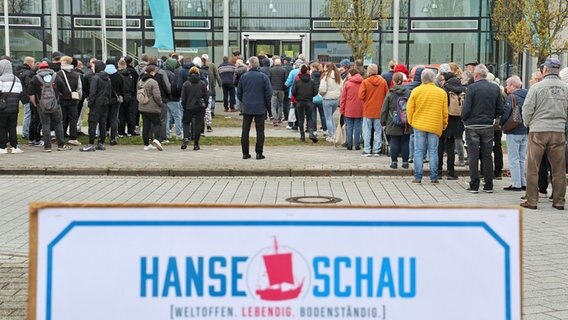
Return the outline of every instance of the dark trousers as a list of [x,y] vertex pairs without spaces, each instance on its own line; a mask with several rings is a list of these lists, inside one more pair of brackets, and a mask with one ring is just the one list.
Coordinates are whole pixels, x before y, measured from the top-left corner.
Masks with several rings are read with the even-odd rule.
[[290,109],[290,103],[291,105],[290,99],[288,95],[288,91],[285,91],[283,103],[283,107],[284,121],[288,121],[288,117]]
[[494,176],[496,177],[500,177],[502,176],[503,164],[503,159],[502,138],[503,132],[500,130],[495,130],[494,133],[494,144],[493,148],[494,166]]
[[[184,138],[189,140],[192,135],[194,142],[194,146],[198,146],[201,134],[200,134],[203,128],[204,124],[205,109],[201,108],[196,109],[184,110],[182,119],[183,127]],[[192,129],[190,131],[190,124]]]
[[118,131],[118,116],[120,105],[121,104],[116,101],[109,103],[108,118],[107,124],[109,129],[110,129],[110,136],[111,140],[115,140],[117,139]]
[[224,84],[222,85],[223,91],[223,101],[224,109],[227,110],[230,106],[230,109],[235,109],[236,100],[235,97],[235,86],[230,84]]
[[38,107],[32,106],[31,104],[30,108],[31,112],[31,119],[29,131],[29,141],[39,142],[41,138],[41,122],[38,111]]
[[439,161],[438,170],[440,173],[443,169],[443,155],[445,150],[447,154],[447,172],[448,176],[455,176],[455,137],[440,137],[438,147],[438,157]]
[[488,128],[484,129],[466,129],[466,139],[468,147],[468,158],[470,174],[470,188],[478,191],[480,183],[479,172],[479,165],[480,151],[483,161],[483,174],[485,182],[484,189],[489,190],[493,190],[493,167],[492,152],[494,141],[494,128]]
[[321,103],[314,103],[313,105],[314,107],[312,113],[312,117],[314,120],[314,131],[317,131],[317,113],[319,113],[320,117],[321,126],[324,131],[327,131],[327,124],[323,108],[323,104]]
[[69,129],[69,140],[77,140],[77,131],[78,113],[77,102],[72,100],[69,101],[60,101],[60,105],[62,110],[62,118],[63,132],[66,133]]
[[249,134],[253,119],[255,124],[257,138],[256,139],[256,143],[255,150],[256,154],[262,154],[265,137],[264,130],[264,126],[265,114],[253,115],[243,114],[243,121],[242,128],[241,143],[242,151],[243,155],[249,155]]
[[144,146],[148,146],[151,138],[154,139],[159,139],[160,135],[161,127],[161,113],[153,113],[141,112],[143,123],[143,128],[142,135]]
[[398,136],[390,135],[390,144],[391,148],[390,153],[392,162],[397,162],[398,158],[398,154],[401,153],[402,157],[402,163],[408,163],[409,155],[409,143],[410,135],[396,135]]
[[14,112],[0,113],[0,148],[6,149],[8,140],[12,148],[17,148],[17,134],[16,130],[18,117],[18,111]]
[[549,184],[549,180],[550,164],[546,153],[544,153],[539,167],[538,176],[538,188],[540,193],[547,193],[547,189]]
[[61,147],[65,144],[64,139],[63,129],[62,122],[62,114],[60,109],[53,113],[43,113],[40,108],[38,111],[41,123],[44,145],[44,149],[51,149],[51,130],[53,129],[55,132],[56,139],[59,147]]
[[89,140],[89,144],[95,144],[97,124],[99,128],[99,143],[104,144],[106,139],[107,129],[108,109],[104,108],[97,109],[92,107],[89,112],[88,118],[88,122],[89,128],[88,127]]
[[298,126],[301,136],[304,136],[304,119],[308,118],[307,119],[307,123],[308,133],[311,134],[315,131],[315,118],[313,117],[314,113],[313,111],[314,107],[312,102],[308,101],[298,101],[296,104]]
[[119,113],[118,132],[119,135],[126,135],[126,133],[133,134],[135,133],[134,116],[131,108],[135,108],[137,106],[131,100],[130,102],[122,104],[119,109]]

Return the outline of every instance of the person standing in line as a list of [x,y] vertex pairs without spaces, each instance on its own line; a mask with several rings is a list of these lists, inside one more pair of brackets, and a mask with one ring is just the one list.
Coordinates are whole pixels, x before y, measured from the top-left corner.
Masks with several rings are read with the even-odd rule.
[[407,105],[407,112],[408,122],[414,129],[414,178],[413,183],[420,184],[423,176],[423,160],[427,145],[430,159],[429,163],[430,167],[430,179],[431,183],[435,184],[439,183],[438,170],[438,148],[439,138],[448,125],[448,104],[447,93],[442,89],[435,85],[435,73],[430,69],[425,69],[421,75],[421,85],[412,90]]
[[77,103],[82,98],[82,84],[80,74],[74,70],[72,63],[73,58],[69,56],[64,56],[60,58],[61,64],[61,70],[57,74],[56,81],[55,83],[59,93],[60,98],[59,102],[62,110],[62,122],[64,135],[69,128],[69,138],[68,143],[79,147],[81,144],[77,139],[77,133],[78,111]]
[[461,117],[466,129],[466,139],[468,147],[468,161],[470,172],[470,186],[467,191],[471,193],[478,193],[480,185],[479,168],[480,152],[482,157],[483,167],[484,185],[483,190],[487,193],[493,193],[493,180],[494,170],[493,165],[492,152],[494,145],[494,124],[497,118],[503,115],[503,100],[501,96],[500,88],[487,80],[488,71],[484,64],[480,64],[475,67],[474,76],[474,83],[470,84],[467,88],[463,107]]
[[[62,122],[61,119],[61,107],[53,100],[57,100],[57,89],[53,87],[57,76],[55,70],[49,69],[49,65],[47,62],[43,62],[38,65],[39,70],[32,80],[30,82],[29,94],[32,107],[36,108],[41,122],[43,137],[44,152],[51,152],[51,130],[54,129],[59,151],[66,151],[71,150],[71,147],[65,145]],[[49,89],[43,89],[45,83],[45,87],[52,86],[54,98],[51,94],[49,96],[52,97],[51,102],[57,104],[57,108],[48,113],[43,110],[40,105],[42,98],[42,92]],[[45,99],[48,99],[48,94],[46,92]]]
[[200,150],[199,142],[204,121],[205,111],[209,102],[209,92],[205,83],[201,80],[199,68],[194,66],[190,70],[188,80],[184,83],[181,94],[181,103],[184,111],[183,118],[184,139],[181,147],[182,151],[186,149],[190,139],[190,123],[193,129],[193,138],[194,146],[193,150]]
[[390,60],[388,64],[388,71],[385,72],[381,75],[385,80],[390,89],[392,85],[390,84],[397,84],[393,82],[394,69],[397,64],[396,61],[392,60]]
[[272,113],[273,117],[272,122],[275,127],[282,123],[283,117],[284,96],[286,95],[286,89],[285,84],[287,77],[287,71],[282,67],[280,58],[274,61],[274,66],[269,71],[269,77],[273,89],[272,104]]
[[168,140],[171,138],[170,125],[172,119],[175,126],[175,135],[176,139],[182,137],[182,115],[180,105],[181,91],[177,85],[178,81],[177,80],[175,71],[178,65],[177,60],[173,58],[169,58],[164,62],[166,74],[171,85],[171,93],[166,104],[167,108],[167,114],[165,123],[162,123],[162,130]]
[[[107,133],[107,122],[109,110],[109,106],[112,93],[111,82],[109,75],[104,71],[106,67],[105,63],[97,60],[93,62],[93,70],[94,76],[90,80],[88,103],[89,110],[88,119],[89,129],[88,127],[89,137],[89,144],[80,149],[80,151],[85,152],[91,152],[97,150],[103,151],[106,149],[104,145]],[[95,147],[95,141],[97,134],[97,125],[99,132],[98,143]]]
[[231,109],[230,112],[235,112],[238,110],[241,116],[242,114],[241,101],[239,100],[238,89],[238,84],[242,75],[247,72],[247,67],[243,61],[242,59],[238,59],[235,65],[236,67],[233,81],[235,86],[236,107],[235,109]]
[[522,114],[523,106],[528,90],[523,88],[521,79],[515,75],[505,81],[506,89],[509,94],[507,101],[504,107],[504,113],[500,120],[500,124],[506,136],[509,168],[511,173],[512,183],[510,186],[503,188],[507,191],[519,191],[526,190],[526,186],[525,163],[527,147],[528,129],[522,122],[513,127],[507,128],[506,125],[510,117],[514,116],[513,112],[513,108],[518,108],[519,114]]
[[124,59],[119,59],[118,66],[119,74],[122,78],[124,86],[124,96],[123,101],[119,108],[118,135],[119,138],[129,135],[126,130],[134,129],[133,124],[130,119],[132,101],[136,95],[136,90],[131,73],[127,68],[127,64]]
[[[367,71],[368,77],[362,83],[358,93],[359,99],[364,100],[363,115],[363,130],[364,150],[362,154],[363,157],[380,156],[382,145],[382,127],[380,118],[383,104],[385,98],[388,93],[388,85],[385,79],[378,74],[378,66],[375,64],[369,64]],[[372,132],[374,132],[373,139],[373,145],[371,145],[371,138]]]
[[117,66],[117,62],[113,59],[107,59],[106,62],[105,72],[109,75],[111,87],[110,86],[111,93],[109,101],[109,106],[107,126],[107,130],[110,131],[110,145],[112,146],[117,145],[118,131],[118,119],[119,109],[124,99],[124,94],[125,90],[123,77],[118,73]]
[[211,62],[208,54],[204,54],[201,56],[203,65],[207,67],[211,75],[210,92],[210,96],[212,101],[210,103],[210,108],[211,116],[214,117],[215,115],[216,91],[216,86],[222,87],[222,81],[217,66],[212,62]]
[[383,126],[386,127],[385,133],[389,136],[390,140],[391,150],[390,149],[391,162],[390,169],[398,169],[398,154],[402,154],[402,169],[409,169],[409,151],[410,125],[402,123],[402,125],[395,124],[393,115],[397,110],[397,103],[402,102],[404,98],[408,98],[409,94],[409,90],[403,85],[404,77],[403,73],[397,72],[391,77],[394,84],[384,101],[380,118]]
[[328,135],[325,141],[333,143],[335,138],[335,129],[334,114],[339,105],[339,99],[341,94],[343,82],[339,71],[336,65],[331,63],[325,65],[324,71],[321,82],[320,81],[319,93],[322,97],[323,101],[323,107],[325,116]]
[[223,90],[223,104],[225,112],[234,111],[236,103],[235,98],[235,88],[234,77],[236,69],[235,65],[229,62],[229,57],[224,55],[223,59],[223,63],[220,64],[218,68],[218,72],[221,79],[221,86]]
[[23,89],[21,97],[21,101],[24,107],[24,115],[22,131],[22,138],[30,141],[34,141],[30,137],[30,125],[32,117],[32,111],[30,105],[28,92],[29,83],[36,72],[32,69],[35,65],[35,58],[27,56],[23,60],[23,64],[17,67],[16,70],[19,79],[23,87]]
[[143,89],[146,97],[146,101],[139,101],[139,110],[142,116],[143,122],[143,132],[142,134],[145,151],[156,150],[163,151],[163,148],[159,140],[161,133],[161,115],[166,107],[161,96],[161,91],[158,83],[155,79],[156,75],[158,74],[157,67],[153,65],[148,65],[145,69],[144,73],[140,76],[137,86],[137,98],[139,98],[139,91]]
[[271,106],[272,87],[268,76],[260,72],[259,67],[260,67],[258,58],[254,57],[249,59],[250,69],[240,77],[238,88],[238,98],[242,103],[243,124],[242,124],[241,147],[242,147],[243,159],[247,159],[251,158],[249,151],[249,133],[253,119],[255,123],[257,137],[255,149],[257,160],[265,159],[263,152],[263,148],[265,136],[264,131],[264,120],[267,108]]
[[304,123],[304,119],[306,118],[309,137],[314,143],[319,142],[315,134],[315,127],[314,123],[316,120],[313,113],[313,97],[317,95],[318,88],[313,80],[311,79],[308,66],[302,64],[298,78],[294,82],[292,88],[292,96],[295,97],[298,120],[298,127],[300,134],[300,140],[305,142]]
[[359,90],[363,79],[356,69],[349,69],[349,75],[343,88],[340,100],[340,112],[344,119],[346,127],[347,143],[347,150],[352,150],[354,146],[356,150],[360,150],[361,146],[363,109],[364,102],[359,97]]
[[538,171],[543,154],[547,154],[552,172],[552,184],[553,208],[564,211],[566,187],[566,163],[565,159],[566,147],[566,126],[568,118],[568,84],[561,80],[558,75],[561,67],[559,59],[553,58],[547,58],[542,71],[543,80],[533,85],[529,90],[523,106],[522,116],[525,126],[529,127],[528,142],[528,150],[526,170],[527,188],[526,202],[520,203],[521,207],[532,209],[537,209],[538,197]]
[[[9,60],[5,59],[0,61],[0,91],[3,97],[5,103],[0,111],[0,155],[10,153],[16,154],[24,152],[18,147],[18,141],[16,128],[18,123],[19,103],[23,88],[20,79],[13,74],[12,64]],[[7,148],[8,141],[10,144],[10,149]]]

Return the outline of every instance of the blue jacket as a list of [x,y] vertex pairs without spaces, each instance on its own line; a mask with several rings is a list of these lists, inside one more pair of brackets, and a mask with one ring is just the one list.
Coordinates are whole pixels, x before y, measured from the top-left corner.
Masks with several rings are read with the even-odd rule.
[[242,101],[242,114],[255,115],[265,114],[271,106],[272,88],[269,78],[257,68],[249,70],[241,76],[238,85],[238,91],[237,95],[239,100]]
[[289,98],[292,98],[292,88],[295,78],[298,74],[299,72],[299,68],[295,68],[289,72],[288,75],[287,79],[285,83],[285,86],[288,87]]
[[[523,88],[524,89],[519,89],[515,91],[507,97],[506,103],[504,107],[504,111],[500,121],[500,125],[503,126],[506,122],[510,116],[512,112],[512,96],[514,95],[516,100],[516,104],[520,109],[520,113],[522,114],[523,109],[522,107],[524,103],[528,90]],[[510,131],[503,131],[507,134],[522,135],[527,135],[529,130],[522,124]]]

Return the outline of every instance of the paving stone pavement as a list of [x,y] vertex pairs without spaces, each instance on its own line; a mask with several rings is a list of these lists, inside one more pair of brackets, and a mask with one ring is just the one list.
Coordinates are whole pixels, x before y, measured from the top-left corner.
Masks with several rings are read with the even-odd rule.
[[[96,177],[58,176],[1,176],[0,189],[3,195],[3,206],[0,210],[0,320],[26,320],[28,249],[28,204],[33,201],[163,203],[275,204],[288,204],[285,199],[291,196],[335,196],[343,200],[340,204],[398,205],[467,205],[476,206],[497,205],[502,206],[518,204],[518,197],[523,193],[502,191],[502,187],[511,184],[508,178],[496,182],[494,194],[470,194],[466,192],[466,177],[455,181],[444,180],[438,185],[429,184],[413,185],[410,177],[375,176],[331,177]],[[523,222],[523,258],[524,320],[568,319],[568,213],[551,209],[551,203],[546,199],[539,204],[539,210],[525,211]]]

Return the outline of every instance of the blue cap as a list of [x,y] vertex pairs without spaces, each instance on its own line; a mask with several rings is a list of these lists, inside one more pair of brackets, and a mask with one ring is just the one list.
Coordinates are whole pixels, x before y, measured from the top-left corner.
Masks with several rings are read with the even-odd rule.
[[339,62],[340,67],[347,66],[345,65],[350,66],[351,64],[351,63],[349,59],[344,59],[342,60],[341,60],[340,64]]
[[547,68],[551,68],[558,69],[560,68],[561,64],[559,60],[555,58],[547,58],[544,64]]

